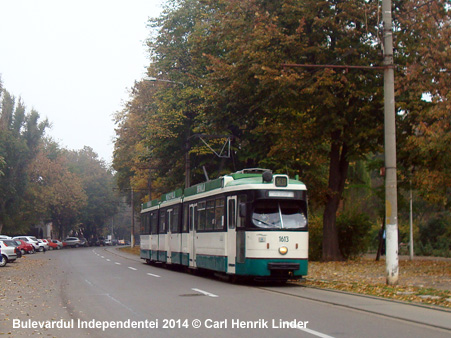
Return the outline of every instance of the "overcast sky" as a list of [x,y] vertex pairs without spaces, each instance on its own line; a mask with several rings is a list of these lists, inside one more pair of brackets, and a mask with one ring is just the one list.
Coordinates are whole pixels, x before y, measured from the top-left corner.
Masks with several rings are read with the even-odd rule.
[[4,87],[15,97],[22,97],[28,112],[33,108],[39,112],[42,118],[48,118],[53,127],[48,132],[60,145],[69,149],[82,149],[85,145],[91,147],[109,164],[112,158],[114,131],[113,114],[122,109],[123,104],[128,98],[128,91],[136,81],[145,76],[145,69],[149,62],[145,41],[149,34],[149,30],[146,25],[149,17],[158,17],[163,0],[0,0],[0,72]]

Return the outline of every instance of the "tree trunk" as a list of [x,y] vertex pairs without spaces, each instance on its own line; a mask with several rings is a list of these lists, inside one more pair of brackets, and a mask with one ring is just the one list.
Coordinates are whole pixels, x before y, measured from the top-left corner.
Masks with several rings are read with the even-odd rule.
[[336,215],[342,195],[344,190],[349,164],[347,157],[347,147],[345,143],[341,143],[339,140],[340,133],[338,132],[332,134],[332,142],[330,156],[330,165],[328,190],[326,198],[326,204],[323,216],[323,238],[322,257],[323,261],[336,261],[343,260],[343,258],[339,248],[338,233],[336,225]]

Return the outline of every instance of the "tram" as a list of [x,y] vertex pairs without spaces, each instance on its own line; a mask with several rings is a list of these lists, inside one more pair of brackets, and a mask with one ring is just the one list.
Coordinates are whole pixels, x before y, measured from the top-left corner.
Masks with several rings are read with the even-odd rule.
[[141,212],[143,230],[141,236],[141,246],[140,257],[148,263],[162,263],[184,266],[190,269],[200,269],[209,270],[235,278],[247,278],[267,280],[279,280],[298,279],[308,274],[308,232],[307,209],[307,188],[299,179],[291,179],[286,175],[274,174],[266,169],[245,169],[217,179],[168,193],[157,200],[153,200],[143,204]]

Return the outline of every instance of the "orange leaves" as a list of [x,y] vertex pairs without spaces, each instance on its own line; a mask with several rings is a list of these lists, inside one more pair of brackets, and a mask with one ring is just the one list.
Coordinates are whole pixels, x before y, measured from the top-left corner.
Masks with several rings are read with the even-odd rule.
[[400,259],[400,272],[399,285],[394,287],[385,286],[385,261],[376,261],[368,257],[356,261],[338,262],[310,262],[306,285],[358,293],[394,299],[406,301],[433,304],[451,308],[451,304],[448,300],[451,296],[451,259],[417,259],[413,261]]

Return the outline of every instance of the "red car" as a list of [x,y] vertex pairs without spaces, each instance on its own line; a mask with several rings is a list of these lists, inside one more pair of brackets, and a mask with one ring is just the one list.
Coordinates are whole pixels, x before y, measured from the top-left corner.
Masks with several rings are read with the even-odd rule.
[[21,243],[17,248],[22,252],[22,254],[28,253],[30,254],[35,253],[35,250],[32,244],[28,243],[23,240],[17,239],[15,239],[16,242]]
[[43,239],[43,241],[49,245],[49,249],[51,250],[56,249],[58,249],[58,245],[56,243],[52,242],[52,240]]

